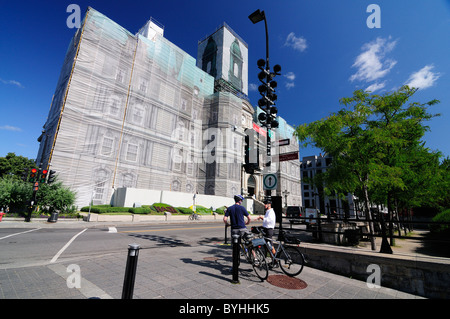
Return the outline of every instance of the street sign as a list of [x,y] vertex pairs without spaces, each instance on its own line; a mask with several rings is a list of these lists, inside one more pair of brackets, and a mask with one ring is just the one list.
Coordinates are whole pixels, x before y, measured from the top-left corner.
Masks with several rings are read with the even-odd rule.
[[279,162],[293,160],[295,160],[299,158],[299,152],[298,151],[294,152],[281,154],[279,156]]
[[253,130],[254,130],[261,135],[265,137],[267,136],[266,131],[255,123],[253,123]]
[[276,189],[277,185],[277,178],[276,174],[266,174],[263,179],[264,189],[265,190],[271,190]]
[[281,139],[283,140],[274,141],[273,144],[275,146],[285,146],[290,145],[290,139]]
[[[253,130],[254,130],[259,134],[265,137],[267,137],[267,131],[259,126],[255,123],[253,123]],[[270,130],[269,133],[269,137],[272,138],[274,137],[273,134],[272,130]]]

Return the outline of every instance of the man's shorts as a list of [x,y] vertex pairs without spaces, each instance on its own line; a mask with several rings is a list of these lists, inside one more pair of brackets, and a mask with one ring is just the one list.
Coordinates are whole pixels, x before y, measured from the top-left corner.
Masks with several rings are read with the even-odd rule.
[[241,228],[239,229],[231,229],[231,233],[232,235],[236,234],[240,236],[240,238],[254,237],[253,236],[253,234],[246,228]]

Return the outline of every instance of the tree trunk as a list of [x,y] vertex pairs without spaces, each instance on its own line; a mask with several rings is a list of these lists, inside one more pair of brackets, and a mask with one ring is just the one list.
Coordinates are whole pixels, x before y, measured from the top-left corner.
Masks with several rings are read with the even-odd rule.
[[374,229],[372,215],[370,209],[369,203],[369,199],[367,185],[363,185],[364,202],[366,213],[366,219],[368,220],[369,226],[370,238],[371,244],[371,248],[372,250],[376,250],[376,246],[374,234]]
[[388,218],[389,226],[388,228],[390,240],[390,246],[394,246],[395,244],[395,240],[393,236],[393,213],[391,203],[391,193],[389,190],[388,195],[387,202],[388,214]]

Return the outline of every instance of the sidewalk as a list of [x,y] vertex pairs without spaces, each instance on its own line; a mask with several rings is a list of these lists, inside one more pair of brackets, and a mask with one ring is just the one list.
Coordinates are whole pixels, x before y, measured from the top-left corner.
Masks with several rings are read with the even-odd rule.
[[[306,267],[296,280],[304,281],[302,288],[290,289],[276,286],[268,281],[261,282],[255,275],[251,266],[244,261],[240,265],[239,284],[231,284],[232,247],[216,242],[203,242],[193,246],[178,246],[177,247],[140,249],[134,291],[133,299],[212,299],[221,302],[225,300],[271,299],[417,299],[421,297],[382,287],[378,288],[370,288],[365,282]],[[88,298],[113,299],[121,299],[127,255],[127,249],[116,253],[102,254],[94,257],[66,260],[62,259],[57,263],[41,266],[0,270],[0,299],[21,299],[25,298],[42,299],[84,299]],[[59,221],[53,224],[33,221],[31,223],[2,221],[0,227],[20,228],[31,227],[102,227],[113,226],[105,223],[91,223],[79,221]],[[80,288],[69,288],[74,277],[74,264],[80,271],[81,279]],[[284,275],[277,269],[269,273],[269,279],[275,275]]]

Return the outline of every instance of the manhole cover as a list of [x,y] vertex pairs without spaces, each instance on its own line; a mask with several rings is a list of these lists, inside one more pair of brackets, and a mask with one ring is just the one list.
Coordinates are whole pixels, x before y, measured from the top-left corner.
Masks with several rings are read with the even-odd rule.
[[204,257],[203,260],[214,261],[218,260],[220,258],[216,257]]
[[273,285],[281,288],[290,289],[303,289],[307,287],[307,283],[300,279],[294,277],[290,277],[285,275],[271,275],[267,278],[267,282],[268,282]]

